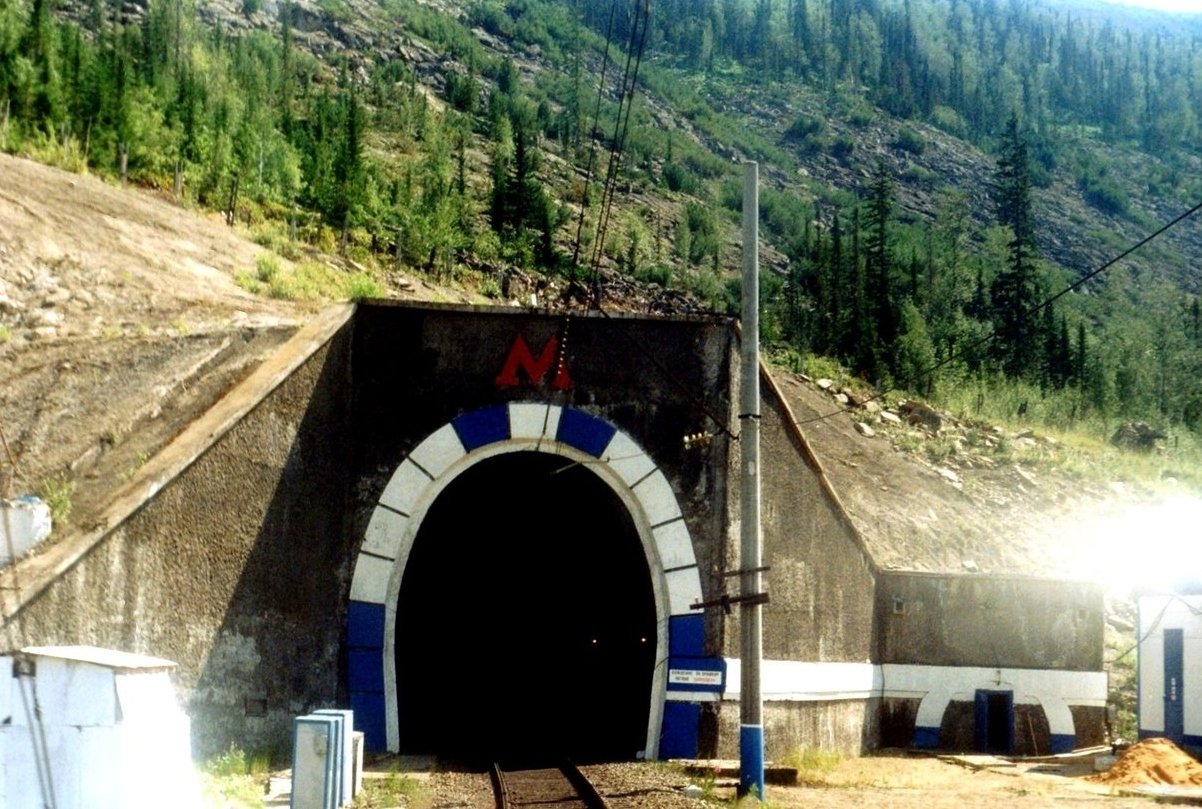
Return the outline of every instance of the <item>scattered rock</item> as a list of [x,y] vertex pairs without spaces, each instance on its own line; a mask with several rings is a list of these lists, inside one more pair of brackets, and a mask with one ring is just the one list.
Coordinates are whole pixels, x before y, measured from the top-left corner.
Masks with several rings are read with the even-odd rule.
[[933,433],[937,433],[942,429],[943,419],[934,409],[920,402],[907,401],[900,404],[899,409],[910,425],[921,427]]
[[821,379],[817,380],[816,384],[820,389],[825,390],[830,390],[834,385],[834,381],[826,378]]
[[12,298],[0,292],[0,314],[7,314],[11,315],[20,314],[25,308],[24,304],[20,301]]
[[1111,438],[1111,445],[1121,448],[1147,452],[1156,448],[1156,442],[1167,437],[1163,431],[1154,428],[1145,422],[1129,422],[1120,426]]
[[960,483],[960,477],[954,470],[944,467],[937,467],[935,471],[942,477],[952,483]]
[[27,325],[35,330],[44,327],[58,327],[64,322],[65,316],[59,311],[52,309],[39,309],[30,313],[26,320]]
[[875,432],[868,424],[861,422],[855,422],[854,425],[855,429],[862,435],[866,437],[875,437]]
[[883,422],[895,425],[900,425],[902,421],[899,415],[889,410],[883,410],[880,415]]

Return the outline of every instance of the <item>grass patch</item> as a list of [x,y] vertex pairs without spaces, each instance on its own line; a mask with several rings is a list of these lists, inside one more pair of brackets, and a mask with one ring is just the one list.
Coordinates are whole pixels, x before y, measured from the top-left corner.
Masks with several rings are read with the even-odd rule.
[[785,766],[795,768],[798,773],[798,782],[802,784],[813,785],[827,784],[843,760],[842,752],[807,746],[795,749],[786,756],[782,761]]
[[11,331],[8,327],[4,326],[0,326],[0,346],[10,341],[12,335]]
[[235,283],[242,288],[255,294],[277,299],[298,301],[349,300],[384,297],[385,290],[370,271],[347,272],[324,262],[312,261],[299,262],[290,269],[284,267],[276,255],[264,254],[257,258],[255,272],[240,270],[234,276]]
[[43,481],[38,493],[41,498],[49,507],[54,524],[65,524],[69,519],[72,508],[72,499],[76,484],[64,474]]
[[203,796],[207,805],[224,807],[228,809],[261,809],[264,805],[271,757],[264,753],[249,756],[238,745],[231,744],[227,751],[205,762],[200,768],[200,778]]
[[391,809],[391,807],[404,806],[408,809],[425,809],[432,805],[433,798],[418,780],[394,770],[383,778],[365,778],[362,791],[356,797],[352,806],[356,809]]

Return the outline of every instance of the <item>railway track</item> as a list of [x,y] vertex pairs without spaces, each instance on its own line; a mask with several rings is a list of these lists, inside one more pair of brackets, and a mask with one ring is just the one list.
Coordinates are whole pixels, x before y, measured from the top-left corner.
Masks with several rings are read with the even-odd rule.
[[491,768],[491,776],[496,797],[496,809],[519,809],[523,807],[536,807],[540,809],[608,809],[607,804],[593,785],[576,766],[569,764],[553,767],[504,770],[495,762]]

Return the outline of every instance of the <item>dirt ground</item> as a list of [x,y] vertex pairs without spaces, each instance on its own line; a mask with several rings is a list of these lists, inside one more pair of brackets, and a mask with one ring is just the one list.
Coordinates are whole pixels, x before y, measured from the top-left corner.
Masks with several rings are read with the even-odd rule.
[[[930,756],[914,756],[901,753],[842,760],[830,771],[802,773],[808,784],[792,786],[768,785],[767,804],[778,809],[821,807],[833,809],[959,809],[983,807],[1107,807],[1133,809],[1163,805],[1163,799],[1084,782],[1083,776],[1093,771],[1092,759],[1068,766],[1043,762],[1008,763],[997,760],[994,766],[976,768]],[[735,799],[736,779],[729,777],[706,778],[688,774],[675,763],[602,765],[584,768],[612,809],[696,809],[703,806],[728,805]],[[448,771],[418,775],[430,806],[490,807],[494,804],[485,774]]]
[[[0,154],[0,431],[8,446],[0,448],[0,497],[40,492],[48,483],[67,482],[72,506],[70,524],[84,530],[132,472],[269,355],[326,302],[299,303],[254,296],[234,283],[235,272],[253,272],[263,249],[216,216],[189,211],[161,195],[110,185],[94,177],[77,175]],[[461,293],[436,289],[419,281],[408,285],[407,297],[457,300]]]
[[253,269],[259,248],[215,220],[204,218],[144,193],[115,188],[91,177],[73,175],[9,156],[0,156],[0,421],[8,452],[0,455],[0,495],[40,491],[48,481],[74,481],[72,522],[82,528],[117,484],[294,331],[311,307],[256,298],[233,284],[234,271]]

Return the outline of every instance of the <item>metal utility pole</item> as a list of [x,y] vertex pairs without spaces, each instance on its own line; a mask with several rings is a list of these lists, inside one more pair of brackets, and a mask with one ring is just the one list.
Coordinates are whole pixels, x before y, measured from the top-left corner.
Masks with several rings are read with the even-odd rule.
[[741,494],[741,556],[740,560],[741,668],[740,795],[754,794],[762,801],[764,797],[764,748],[760,673],[762,653],[762,548],[760,522],[759,431],[761,413],[759,375],[758,190],[758,163],[748,161],[744,166],[742,319],[740,408]]

